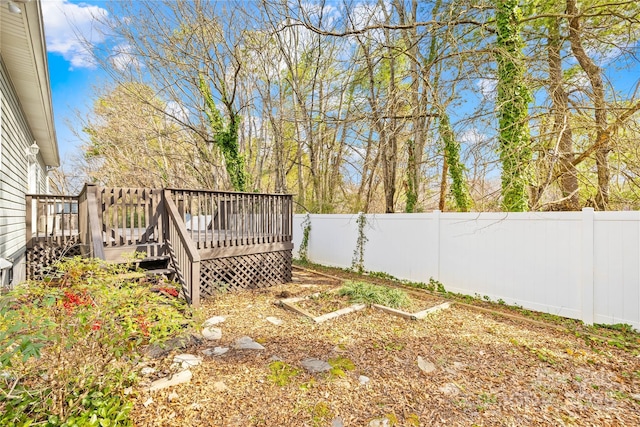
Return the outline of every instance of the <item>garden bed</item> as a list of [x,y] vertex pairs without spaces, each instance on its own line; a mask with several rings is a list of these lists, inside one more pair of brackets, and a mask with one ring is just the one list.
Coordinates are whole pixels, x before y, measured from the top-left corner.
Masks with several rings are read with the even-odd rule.
[[430,296],[423,293],[413,292],[410,296],[405,290],[396,288],[370,284],[365,282],[355,282],[347,281],[341,286],[306,295],[277,300],[276,305],[298,313],[313,320],[317,323],[332,319],[370,307],[377,309],[389,314],[413,320],[423,319],[430,314],[449,307],[450,303],[439,298]]

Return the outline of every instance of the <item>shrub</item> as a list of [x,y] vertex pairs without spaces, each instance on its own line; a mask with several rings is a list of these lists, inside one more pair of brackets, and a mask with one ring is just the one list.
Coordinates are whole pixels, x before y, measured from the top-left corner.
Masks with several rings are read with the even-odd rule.
[[0,425],[14,426],[40,423],[53,426],[110,426],[131,425],[128,414],[132,406],[123,393],[125,388],[134,384],[136,377],[133,369],[142,346],[162,340],[182,330],[191,314],[189,308],[184,301],[151,292],[146,285],[125,278],[120,267],[103,264],[99,261],[75,258],[56,265],[56,275],[44,281],[30,282],[18,287],[0,300],[0,360],[2,372],[0,379]]

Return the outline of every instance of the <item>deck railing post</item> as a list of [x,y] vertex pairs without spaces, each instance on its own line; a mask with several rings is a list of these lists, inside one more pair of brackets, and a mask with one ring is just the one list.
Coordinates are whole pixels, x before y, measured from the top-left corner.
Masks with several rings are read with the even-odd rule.
[[32,209],[33,197],[30,195],[26,195],[26,219],[25,217],[26,223],[26,248],[32,248],[33,246],[32,237],[33,239],[32,230],[32,220],[33,222],[32,216],[33,214]]
[[98,207],[98,187],[94,185],[86,185],[88,186],[87,190],[88,230],[90,234],[90,250],[93,257],[101,259],[105,259],[102,231],[102,223],[100,213]]

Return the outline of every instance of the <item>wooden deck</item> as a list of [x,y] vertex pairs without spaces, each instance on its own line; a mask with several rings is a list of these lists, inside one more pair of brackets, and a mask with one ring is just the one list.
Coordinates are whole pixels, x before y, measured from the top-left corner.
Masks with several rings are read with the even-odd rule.
[[143,252],[149,257],[169,256],[186,296],[192,303],[197,304],[201,293],[210,294],[221,288],[232,289],[267,286],[288,281],[291,275],[292,227],[293,208],[291,195],[225,192],[202,190],[133,188],[109,188],[86,185],[79,196],[27,195],[26,226],[28,277],[35,278],[57,258],[66,255],[83,255],[121,263],[134,251]]

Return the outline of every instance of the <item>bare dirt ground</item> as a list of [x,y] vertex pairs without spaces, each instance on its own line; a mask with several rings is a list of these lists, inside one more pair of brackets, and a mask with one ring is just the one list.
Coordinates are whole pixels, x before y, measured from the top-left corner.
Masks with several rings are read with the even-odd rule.
[[[222,356],[203,356],[203,363],[194,368],[191,382],[155,392],[135,391],[134,424],[141,426],[412,426],[534,426],[539,425],[640,426],[640,354],[637,346],[621,349],[546,325],[495,315],[458,304],[418,321],[408,320],[369,308],[319,324],[275,305],[274,301],[285,296],[295,296],[339,285],[339,281],[295,269],[293,283],[262,290],[223,294],[205,301],[202,310],[202,320],[218,315],[227,317],[221,325],[222,340],[206,342],[185,352],[202,356],[202,349],[216,346],[229,347],[240,337],[249,336],[264,346],[265,350],[230,350]],[[349,360],[355,369],[311,374],[300,363],[307,358]],[[297,371],[284,386],[276,385],[270,367],[278,359]],[[271,316],[284,321],[276,326],[265,319]],[[173,356],[169,356],[156,365],[169,365]]]

